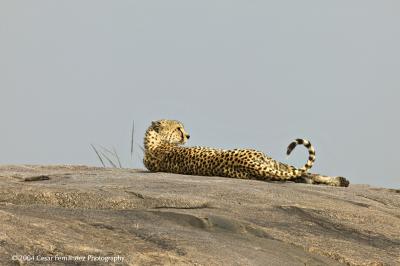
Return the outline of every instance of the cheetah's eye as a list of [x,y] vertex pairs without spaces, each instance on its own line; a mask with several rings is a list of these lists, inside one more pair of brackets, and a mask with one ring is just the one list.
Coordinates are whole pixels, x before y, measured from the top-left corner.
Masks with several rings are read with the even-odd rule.
[[181,127],[178,127],[177,130],[181,131]]

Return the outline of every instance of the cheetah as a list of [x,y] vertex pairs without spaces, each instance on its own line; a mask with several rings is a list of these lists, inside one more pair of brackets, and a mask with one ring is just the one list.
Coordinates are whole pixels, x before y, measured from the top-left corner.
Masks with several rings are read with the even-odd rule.
[[315,152],[314,148],[309,141],[302,139],[297,139],[288,145],[287,152],[288,156],[297,145],[304,145],[308,150],[309,155],[308,160],[302,168],[297,168],[277,161],[267,156],[262,152],[251,149],[235,149],[229,150],[210,148],[198,146],[192,147],[187,147],[183,146],[190,137],[181,122],[174,120],[160,120],[153,121],[145,133],[144,146],[145,155],[143,161],[145,166],[149,171],[156,172],[166,172],[189,175],[212,176],[216,176],[245,179],[253,179],[267,181],[291,181],[299,183],[322,184],[347,187],[350,182],[343,177],[331,177],[306,172],[312,167],[315,160]]

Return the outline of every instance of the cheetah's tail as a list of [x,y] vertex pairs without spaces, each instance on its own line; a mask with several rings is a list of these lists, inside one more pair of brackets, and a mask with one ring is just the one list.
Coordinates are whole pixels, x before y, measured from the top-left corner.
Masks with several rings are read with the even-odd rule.
[[307,163],[301,168],[297,170],[299,170],[303,173],[307,171],[312,167],[315,160],[315,150],[314,148],[308,140],[302,139],[296,139],[296,140],[289,144],[289,145],[287,149],[287,155],[291,155],[290,154],[295,147],[300,144],[300,145],[304,145],[308,150],[309,155]]

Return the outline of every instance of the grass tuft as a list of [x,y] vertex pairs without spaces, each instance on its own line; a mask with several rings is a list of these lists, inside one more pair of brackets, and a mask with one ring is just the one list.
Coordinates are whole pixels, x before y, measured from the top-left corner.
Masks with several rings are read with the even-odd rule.
[[[103,166],[103,167],[107,167],[107,162],[111,167],[118,168],[123,168],[120,158],[114,146],[111,150],[101,145],[98,146],[101,148],[96,148],[96,146],[92,144],[90,144],[97,156]],[[131,160],[133,160],[134,150],[134,143],[135,145],[134,138],[135,124],[133,119],[131,132],[130,147],[130,154]],[[144,154],[144,149],[141,145],[137,144],[136,144],[143,152]]]
[[99,159],[103,166],[103,167],[107,167],[106,166],[103,160],[98,151],[93,144],[90,144],[93,149],[97,155]]

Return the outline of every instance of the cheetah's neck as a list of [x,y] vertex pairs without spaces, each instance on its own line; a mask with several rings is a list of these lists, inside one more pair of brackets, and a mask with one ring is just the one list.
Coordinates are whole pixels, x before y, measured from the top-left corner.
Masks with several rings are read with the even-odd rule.
[[152,151],[154,150],[164,142],[159,134],[153,130],[148,130],[145,135],[144,141],[144,145],[145,151]]

